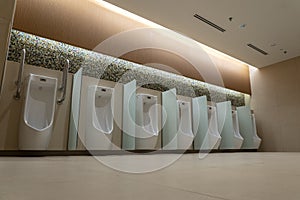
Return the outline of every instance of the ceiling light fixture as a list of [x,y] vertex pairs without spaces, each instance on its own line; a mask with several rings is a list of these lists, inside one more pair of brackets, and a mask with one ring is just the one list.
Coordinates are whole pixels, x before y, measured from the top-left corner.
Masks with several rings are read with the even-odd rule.
[[91,0],[89,1],[95,2],[99,5],[118,14],[120,14],[131,19],[143,24],[144,24],[150,27],[157,28],[165,29],[166,28],[162,26],[144,18],[137,15],[121,8],[114,5],[105,1],[101,0]]
[[240,29],[245,29],[247,25],[248,24],[241,24],[240,27]]
[[94,3],[111,11],[119,14],[129,18],[153,28],[157,28],[167,30],[169,31],[170,35],[172,35],[179,39],[184,40],[187,42],[195,42],[197,43],[207,51],[211,53],[217,54],[221,56],[223,56],[227,58],[249,66],[250,67],[255,67],[245,62],[233,57],[226,54],[222,52],[212,48],[204,44],[192,39],[189,37],[182,34],[176,32],[151,21],[137,15],[107,2],[102,0],[89,0],[89,1]]

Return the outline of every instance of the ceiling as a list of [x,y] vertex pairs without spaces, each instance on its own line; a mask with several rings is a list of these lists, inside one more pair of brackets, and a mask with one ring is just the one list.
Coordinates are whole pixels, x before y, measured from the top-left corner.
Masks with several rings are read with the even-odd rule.
[[[194,39],[204,44],[256,67],[260,68],[295,57],[300,56],[300,0],[253,0],[249,1],[243,0],[148,0],[106,0],[106,1],[156,23]],[[212,27],[200,20],[194,17],[194,13],[201,16],[226,30],[222,32]],[[246,45],[251,44],[268,53],[268,55],[264,55]],[[244,28],[240,27],[245,24]],[[231,21],[228,19],[232,17]]]

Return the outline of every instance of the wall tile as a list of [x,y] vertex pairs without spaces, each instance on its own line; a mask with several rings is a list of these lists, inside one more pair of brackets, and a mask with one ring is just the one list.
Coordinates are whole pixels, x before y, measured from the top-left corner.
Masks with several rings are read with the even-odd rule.
[[70,60],[70,67],[69,72],[74,73],[80,68],[83,67],[83,75],[110,81],[126,83],[134,79],[137,81],[137,85],[146,88],[161,91],[165,91],[169,89],[176,88],[177,90],[177,94],[190,97],[206,95],[209,100],[216,102],[230,100],[234,106],[241,106],[245,105],[244,94],[242,93],[216,86],[203,82],[167,72],[134,63],[105,55],[80,48],[40,37],[15,30],[12,30],[10,47],[9,50],[8,60],[17,62],[19,61],[21,49],[25,48],[27,52],[26,57],[26,63],[32,65],[55,70],[62,70],[65,62],[66,58]]

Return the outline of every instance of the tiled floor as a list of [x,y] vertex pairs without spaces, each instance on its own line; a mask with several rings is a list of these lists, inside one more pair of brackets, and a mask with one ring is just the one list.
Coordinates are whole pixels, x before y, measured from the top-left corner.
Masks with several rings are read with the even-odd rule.
[[[130,174],[117,171],[103,165],[92,157],[38,157],[0,158],[0,200],[55,200],[59,199],[68,200],[111,199],[115,200],[156,199],[188,200],[192,199],[203,200],[247,200],[300,200],[300,153],[236,153],[226,154],[210,154],[204,159],[200,160],[197,154],[189,154],[182,157],[169,167],[155,172],[143,174]],[[144,166],[150,164],[159,158],[163,160],[168,159],[174,155],[123,156],[105,156],[106,161],[118,162],[118,160],[127,160],[127,168],[140,166],[142,161]]]

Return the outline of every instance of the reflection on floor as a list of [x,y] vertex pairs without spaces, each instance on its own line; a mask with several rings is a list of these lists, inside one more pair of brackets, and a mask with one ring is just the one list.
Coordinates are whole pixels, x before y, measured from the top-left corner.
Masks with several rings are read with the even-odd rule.
[[[168,167],[151,173],[141,174],[130,174],[117,171],[103,165],[92,157],[87,156],[83,157],[4,157],[0,158],[0,200],[20,199],[25,200],[41,199],[46,200],[60,199],[69,200],[104,199],[122,200],[143,199],[158,199],[187,200],[191,199],[204,200],[279,200],[285,199],[292,200],[300,200],[300,153],[233,153],[223,154],[210,154],[200,161],[198,154],[187,154]],[[116,162],[125,158],[130,166],[140,165],[138,162],[146,158],[153,161],[157,157],[168,159],[174,155],[148,155],[148,157],[139,155],[127,156],[106,156],[106,161],[112,160]]]

